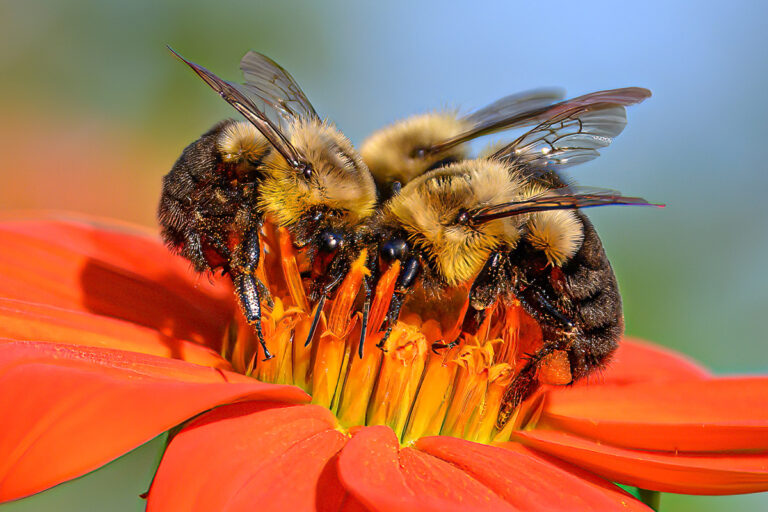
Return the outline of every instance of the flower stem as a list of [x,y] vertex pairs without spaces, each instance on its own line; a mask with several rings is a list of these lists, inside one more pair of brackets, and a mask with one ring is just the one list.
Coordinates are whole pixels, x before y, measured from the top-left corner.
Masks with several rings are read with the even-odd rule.
[[654,510],[657,511],[660,509],[660,504],[661,494],[659,491],[655,491],[639,488],[637,490],[639,499]]

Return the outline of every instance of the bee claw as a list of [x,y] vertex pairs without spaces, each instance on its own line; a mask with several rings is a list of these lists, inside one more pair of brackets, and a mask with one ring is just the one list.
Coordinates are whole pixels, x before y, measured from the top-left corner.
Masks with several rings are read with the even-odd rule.
[[433,342],[431,349],[436,355],[440,354],[436,351],[439,349],[445,349],[449,350],[459,345],[459,338],[457,338],[451,342],[447,343],[441,342]]

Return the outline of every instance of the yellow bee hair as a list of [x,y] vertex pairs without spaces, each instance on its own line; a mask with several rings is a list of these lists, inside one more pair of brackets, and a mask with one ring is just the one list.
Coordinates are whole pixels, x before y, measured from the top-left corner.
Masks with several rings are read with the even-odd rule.
[[413,180],[384,205],[384,223],[402,226],[407,231],[414,246],[421,248],[435,265],[446,283],[451,286],[466,282],[479,272],[492,251],[500,246],[514,247],[520,237],[521,227],[528,218],[524,216],[498,219],[478,225],[456,222],[461,211],[471,211],[477,208],[518,200],[523,192],[523,180],[517,173],[511,172],[507,165],[491,160],[468,160],[429,172]]
[[223,161],[236,164],[245,163],[257,163],[270,151],[271,146],[265,137],[249,122],[239,121],[241,122],[231,122],[224,127],[216,142],[216,146],[221,156]]
[[[524,229],[526,238],[533,247],[544,252],[550,264],[557,266],[562,266],[574,256],[581,246],[584,238],[583,225],[574,210],[554,210],[531,213]],[[531,197],[545,192],[550,189],[537,184],[526,187],[525,197]]]
[[561,266],[570,260],[580,248],[584,239],[583,226],[577,217],[575,212],[571,210],[557,210],[531,214],[531,219],[528,223],[526,237],[530,242],[532,246],[544,252],[548,260],[552,265]]
[[322,206],[340,213],[342,221],[353,225],[370,216],[376,204],[376,189],[368,168],[349,140],[329,123],[313,120],[296,120],[289,128],[290,142],[313,168],[312,176],[308,179],[292,168],[277,151],[270,152],[264,160],[261,169],[263,177],[259,185],[259,209],[276,220],[280,226],[289,226],[299,221],[303,214],[313,207]]
[[464,132],[472,126],[465,120],[459,119],[456,112],[434,112],[415,116],[394,123],[375,132],[362,143],[360,153],[368,166],[376,182],[380,187],[385,188],[396,181],[404,185],[424,172],[434,164],[443,160],[450,159],[457,161],[467,158],[469,149],[465,143],[438,153],[416,158],[414,151],[421,148],[426,148]]

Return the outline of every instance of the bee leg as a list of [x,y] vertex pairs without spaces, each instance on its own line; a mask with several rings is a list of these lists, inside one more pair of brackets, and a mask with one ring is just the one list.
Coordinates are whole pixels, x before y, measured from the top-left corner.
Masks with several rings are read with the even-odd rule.
[[456,339],[448,343],[440,342],[434,342],[431,347],[433,353],[438,354],[438,350],[446,349],[449,350],[460,344],[461,334]]
[[515,377],[506,389],[503,396],[499,413],[497,417],[496,428],[499,430],[503,429],[509,418],[518,406],[534,392],[538,386],[538,382],[536,375],[539,366],[543,358],[552,352],[556,348],[556,344],[548,344],[533,354],[528,355],[528,359],[521,371]]
[[549,323],[554,320],[568,330],[571,330],[575,328],[574,322],[563,313],[553,304],[547,298],[545,292],[539,289],[535,285],[531,285],[520,291],[515,292],[515,296],[520,302],[524,309],[535,319],[541,323]]
[[313,338],[318,325],[319,325],[320,314],[322,311],[328,297],[336,288],[343,279],[345,273],[340,273],[328,283],[323,286],[320,297],[316,306],[314,317],[306,340],[304,346],[308,346],[311,342]]
[[370,308],[372,300],[372,296],[373,290],[366,279],[363,279],[363,285],[365,293],[365,297],[362,310],[362,315],[361,332],[359,341],[358,352],[359,358],[362,359],[364,351],[364,345],[368,323]]
[[256,279],[253,275],[236,274],[232,279],[239,302],[241,308],[248,323],[254,328],[265,355],[265,360],[271,359],[273,356],[268,350],[264,340],[261,323],[261,307]]
[[473,318],[475,325],[480,326],[484,320],[487,311],[496,301],[501,293],[504,283],[507,279],[504,267],[504,258],[502,253],[498,252],[493,252],[490,256],[472,284],[469,295],[470,304],[475,313]]
[[308,335],[304,345],[305,347],[309,345],[313,338],[318,325],[319,324],[320,314],[322,312],[327,296],[324,294],[322,294],[316,306],[316,308],[312,323],[310,327]]
[[415,284],[420,268],[420,264],[418,258],[409,258],[405,263],[401,269],[396,282],[393,296],[388,309],[386,317],[386,330],[381,340],[376,346],[382,350],[393,328],[399,317],[401,309],[407,294]]
[[232,278],[236,293],[242,310],[248,323],[254,327],[260,344],[264,352],[265,361],[274,357],[267,348],[263,335],[261,321],[261,303],[259,291],[260,282],[254,275],[260,259],[260,249],[259,232],[260,226],[256,225],[249,228],[237,249],[236,266],[242,269],[242,271],[236,271]]
[[256,283],[259,293],[262,302],[266,303],[268,308],[273,309],[274,307],[274,302],[270,292],[261,280],[257,278]]
[[203,250],[203,244],[199,233],[195,232],[191,232],[184,236],[184,243],[181,251],[181,255],[192,263],[197,272],[204,272],[211,269]]
[[216,233],[210,233],[206,235],[206,237],[210,244],[225,260],[229,261],[231,258],[231,252],[229,248],[222,238]]

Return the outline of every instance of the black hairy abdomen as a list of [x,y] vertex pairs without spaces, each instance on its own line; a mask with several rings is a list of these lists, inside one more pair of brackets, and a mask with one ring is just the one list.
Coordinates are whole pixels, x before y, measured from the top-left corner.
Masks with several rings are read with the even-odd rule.
[[231,120],[219,123],[193,143],[186,147],[170,171],[163,179],[162,193],[157,216],[161,226],[161,235],[168,246],[192,262],[196,270],[204,271],[219,265],[226,257],[221,254],[221,247],[227,243],[228,232],[232,227],[238,206],[242,199],[238,190],[230,184],[231,179],[221,161],[216,145],[217,138]]
[[593,226],[587,217],[578,211],[578,215],[584,226],[584,239],[581,247],[570,261],[562,267],[564,284],[562,292],[580,333],[573,342],[570,355],[573,378],[577,379],[587,374],[594,368],[603,366],[617,346],[619,339],[623,333],[623,323],[622,304],[615,275],[599,238]]

